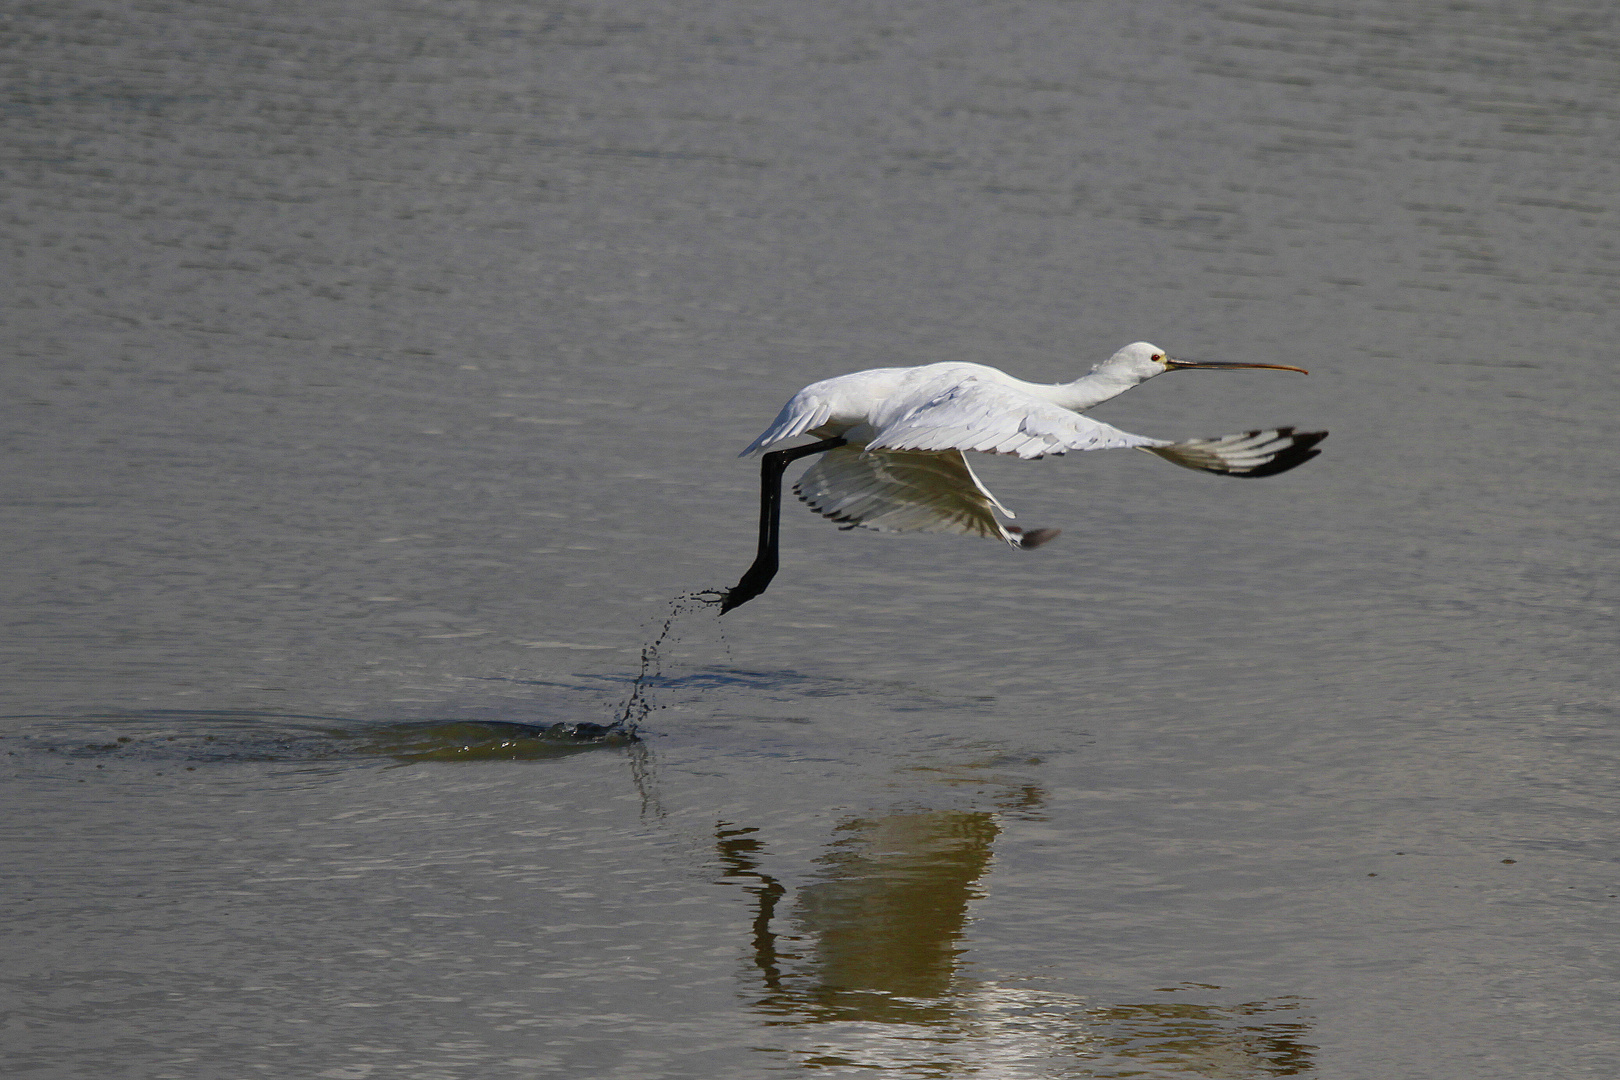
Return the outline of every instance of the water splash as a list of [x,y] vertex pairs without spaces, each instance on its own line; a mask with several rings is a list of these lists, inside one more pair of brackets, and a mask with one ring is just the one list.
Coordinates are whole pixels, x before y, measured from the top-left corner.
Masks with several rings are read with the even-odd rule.
[[670,608],[656,636],[641,649],[639,670],[628,695],[620,707],[617,719],[604,730],[621,732],[633,738],[641,722],[658,707],[651,699],[651,688],[663,678],[662,649],[683,617],[714,607],[717,602],[712,591],[679,595],[670,601]]

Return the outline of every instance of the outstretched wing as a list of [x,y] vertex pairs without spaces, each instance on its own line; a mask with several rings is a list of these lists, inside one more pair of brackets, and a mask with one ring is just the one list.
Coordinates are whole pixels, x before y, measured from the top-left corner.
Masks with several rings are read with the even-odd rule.
[[981,484],[959,451],[921,453],[844,447],[823,453],[793,488],[796,494],[812,509],[848,528],[857,526],[882,531],[919,531],[981,536],[1017,544],[1019,534],[1004,527],[994,514],[1013,515]]
[[881,423],[868,449],[935,451],[955,450],[1009,454],[1028,459],[1074,451],[1137,447],[1146,448],[1168,446],[1167,441],[1131,434],[1005,385],[986,381],[957,382],[923,403]]

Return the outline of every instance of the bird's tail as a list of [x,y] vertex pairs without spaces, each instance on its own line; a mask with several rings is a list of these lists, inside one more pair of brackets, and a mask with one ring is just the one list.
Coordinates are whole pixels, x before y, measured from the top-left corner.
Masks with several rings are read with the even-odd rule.
[[1276,475],[1294,468],[1319,454],[1315,446],[1327,436],[1327,431],[1299,433],[1290,426],[1206,439],[1193,439],[1166,445],[1140,448],[1185,468],[1231,476],[1254,478]]

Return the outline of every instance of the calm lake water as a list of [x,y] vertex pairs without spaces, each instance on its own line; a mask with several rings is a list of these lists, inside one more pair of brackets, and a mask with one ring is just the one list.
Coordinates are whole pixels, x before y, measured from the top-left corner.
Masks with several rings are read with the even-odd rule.
[[[784,0],[15,0],[4,45],[0,210],[6,241],[3,711],[4,1071],[9,1078],[743,1079],[791,1074],[1028,1080],[1086,1077],[1477,1080],[1620,1076],[1620,732],[1617,728],[1615,300],[1620,299],[1620,14],[1610,3],[1260,0],[795,3]],[[862,368],[961,358],[1056,382],[1142,337],[1184,356],[1304,365],[1312,375],[1176,373],[1099,409],[1100,419],[1155,436],[1210,435],[1281,423],[1332,430],[1321,458],[1280,478],[1240,484],[1122,452],[983,463],[987,482],[1028,524],[1065,530],[1032,554],[964,538],[846,533],[791,505],[774,588],[724,619],[670,598],[733,582],[752,558],[756,464],[734,457],[803,383]],[[630,713],[640,741],[570,738]]]

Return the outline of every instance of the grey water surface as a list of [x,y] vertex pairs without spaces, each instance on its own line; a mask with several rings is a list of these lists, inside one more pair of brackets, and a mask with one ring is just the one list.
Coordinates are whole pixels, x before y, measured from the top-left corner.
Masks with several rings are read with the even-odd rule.
[[[12,0],[0,53],[5,547],[0,862],[6,928],[0,1073],[9,1078],[410,1078],[1096,1077],[1489,1080],[1620,1076],[1615,361],[1620,262],[1620,12],[1597,0],[1513,4],[1430,0],[892,0]],[[781,576],[766,595],[728,615],[674,597],[733,583],[752,557],[756,466],[734,456],[801,384],[861,368],[961,358],[1056,382],[1142,337],[1183,356],[1303,365],[1312,372],[1173,373],[1097,410],[1106,421],[1154,436],[1214,435],[1277,423],[1332,430],[1322,457],[1280,478],[1226,481],[1125,451],[983,464],[983,477],[1026,523],[1065,533],[1029,554],[974,539],[845,532],[790,504]],[[600,732],[628,715],[639,740]]]

